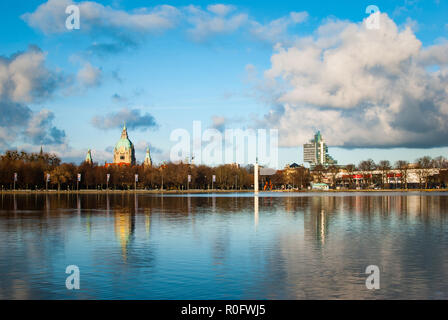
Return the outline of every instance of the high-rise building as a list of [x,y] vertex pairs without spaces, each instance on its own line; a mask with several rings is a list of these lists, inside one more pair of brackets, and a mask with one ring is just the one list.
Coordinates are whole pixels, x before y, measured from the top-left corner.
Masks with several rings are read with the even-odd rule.
[[326,166],[334,164],[337,164],[337,161],[332,158],[328,153],[328,148],[324,141],[324,140],[319,130],[315,135],[313,140],[303,145],[303,150],[304,162],[308,162],[313,167],[317,165],[321,165]]

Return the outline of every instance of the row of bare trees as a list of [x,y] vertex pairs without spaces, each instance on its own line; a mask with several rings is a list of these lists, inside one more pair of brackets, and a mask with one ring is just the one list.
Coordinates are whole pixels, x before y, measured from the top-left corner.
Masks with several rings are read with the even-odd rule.
[[[132,166],[100,166],[83,162],[80,166],[70,163],[62,163],[56,155],[47,153],[31,153],[12,151],[8,151],[0,157],[0,184],[2,189],[31,189],[56,188],[61,190],[88,189],[131,189],[135,187],[142,189],[175,189],[179,190],[192,189],[253,189],[253,166],[241,167],[233,165],[223,165],[216,167],[210,167],[203,165],[193,165],[181,163],[169,163],[158,166],[146,167],[142,165]],[[337,173],[341,171],[341,166],[330,166],[326,167],[318,165],[312,171],[300,166],[294,169],[279,170],[275,175],[260,177],[260,187],[269,186],[269,189],[306,188],[312,180],[320,182],[328,175],[335,177]],[[399,160],[393,165],[387,160],[383,160],[376,163],[371,159],[360,162],[357,167],[353,164],[347,164],[344,168],[348,174],[358,171],[380,171],[381,174],[372,175],[366,184],[375,184],[385,188],[389,171],[393,169],[400,171],[401,188],[407,188],[407,177],[410,166],[407,161]],[[428,169],[434,168],[443,169],[448,169],[448,160],[443,157],[431,158],[426,156],[418,159],[413,165],[413,169],[420,169],[421,177],[421,187],[427,188],[429,183],[448,183],[448,170],[441,170],[439,176],[428,178]],[[17,181],[13,180],[17,172]],[[78,173],[82,177],[78,182]],[[134,178],[138,175],[138,181]]]
[[[80,166],[70,163],[63,163],[55,155],[46,153],[31,153],[12,151],[8,151],[0,157],[0,184],[2,189],[12,189],[15,185],[16,189],[33,189],[56,188],[61,190],[88,189],[102,189],[108,187],[114,189],[128,189],[136,187],[142,189],[212,189],[244,189],[253,188],[253,167],[240,167],[232,165],[222,165],[214,168],[203,165],[177,164],[169,163],[154,167],[146,167],[142,165],[132,166],[100,166],[83,162]],[[15,174],[17,174],[17,181],[14,181]],[[80,181],[77,180],[80,173]],[[138,181],[134,178],[138,175]]]
[[[432,158],[428,156],[424,156],[415,160],[411,165],[408,161],[402,160],[398,160],[393,164],[388,160],[382,160],[377,163],[372,159],[368,159],[360,162],[357,166],[353,164],[349,164],[343,167],[350,176],[349,186],[353,187],[357,185],[356,180],[352,178],[352,174],[357,171],[370,172],[376,171],[381,173],[372,174],[363,179],[364,187],[368,187],[374,185],[378,186],[384,189],[388,187],[388,174],[393,170],[399,173],[399,188],[408,189],[408,173],[411,168],[418,174],[420,188],[427,188],[431,186],[446,186],[448,183],[447,175],[448,167],[448,160],[442,156]],[[313,169],[313,175],[319,182],[323,180],[325,176],[333,175],[333,188],[336,183],[335,175],[340,171],[341,167],[335,166],[330,166],[326,167],[319,165]],[[429,169],[440,169],[439,174],[431,175]]]

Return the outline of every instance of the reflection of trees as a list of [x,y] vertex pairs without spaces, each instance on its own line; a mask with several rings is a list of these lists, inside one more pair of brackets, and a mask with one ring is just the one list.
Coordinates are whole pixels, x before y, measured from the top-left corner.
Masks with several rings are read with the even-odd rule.
[[[41,275],[31,272],[36,263],[46,277],[59,272],[60,258],[72,253],[74,237],[78,241],[86,267],[99,266],[109,274],[118,289],[129,284],[129,275],[139,279],[143,273],[151,275],[159,253],[155,248],[155,244],[164,249],[160,230],[173,230],[172,237],[182,234],[182,238],[194,251],[196,244],[203,245],[204,252],[197,252],[202,261],[223,284],[227,284],[228,276],[239,264],[234,261],[242,256],[250,278],[250,294],[257,293],[259,298],[371,298],[376,296],[365,289],[363,272],[367,264],[377,264],[385,271],[380,294],[388,298],[415,296],[431,298],[448,288],[446,280],[448,260],[444,235],[448,205],[448,197],[439,195],[377,193],[373,195],[353,194],[278,196],[258,196],[260,217],[257,234],[253,229],[257,211],[255,198],[250,196],[215,195],[211,198],[203,195],[193,196],[159,196],[109,193],[90,195],[14,195],[1,195],[0,242],[8,245],[0,245],[0,273],[0,295],[5,298],[19,296],[46,298],[54,288],[38,291]],[[234,244],[243,231],[250,241]],[[89,218],[92,224],[90,238],[85,231]],[[80,220],[75,214],[79,203]],[[19,276],[24,283],[16,283]],[[151,238],[157,237],[153,245]]]
[[[264,258],[265,268],[262,273],[270,275],[254,285],[250,292],[264,292],[259,296],[274,299],[310,299],[333,298],[337,299],[414,298],[446,298],[448,257],[444,242],[440,240],[441,230],[447,211],[448,197],[416,195],[387,195],[368,196],[362,195],[308,197],[303,202],[285,201],[285,207],[291,208],[296,204],[295,210],[299,211],[303,210],[304,228],[304,235],[292,229],[276,233],[272,243],[276,245]],[[379,265],[381,272],[381,290],[375,293],[365,289],[365,267],[370,264]],[[432,229],[427,228],[429,223],[434,224]]]

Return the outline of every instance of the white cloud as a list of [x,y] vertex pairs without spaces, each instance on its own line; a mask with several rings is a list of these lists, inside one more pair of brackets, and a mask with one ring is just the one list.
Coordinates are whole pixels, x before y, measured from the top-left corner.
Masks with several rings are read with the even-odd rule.
[[207,10],[217,15],[225,16],[231,12],[235,10],[235,7],[231,5],[219,4],[213,4],[215,5],[211,5],[207,6]]
[[[444,43],[424,49],[410,28],[401,29],[385,14],[381,14],[380,30],[368,30],[363,23],[355,23],[331,21],[320,27],[313,38],[299,39],[294,46],[287,48],[280,47],[271,59],[272,67],[264,73],[266,81],[277,83],[281,88],[273,102],[277,107],[266,115],[265,119],[271,126],[280,128],[280,144],[284,146],[296,146],[307,141],[317,129],[321,130],[331,145],[351,147],[427,147],[448,145],[448,52]],[[429,71],[427,67],[437,63],[438,71]]]
[[46,34],[69,32],[65,26],[65,21],[68,16],[65,12],[66,7],[70,5],[76,5],[80,8],[81,31],[88,31],[92,30],[98,32],[108,30],[113,32],[118,29],[145,32],[157,32],[175,27],[179,14],[179,10],[174,7],[166,5],[161,5],[150,9],[144,8],[130,13],[122,10],[120,10],[91,1],[74,2],[70,0],[49,0],[42,4],[33,12],[22,15],[22,18],[32,27],[40,30]]
[[86,63],[82,69],[80,69],[77,75],[78,81],[84,86],[88,87],[97,86],[101,83],[102,73],[101,69],[93,66],[89,63]]
[[66,78],[62,75],[47,68],[45,65],[46,54],[38,48],[31,45],[27,51],[17,53],[9,57],[0,57],[0,149],[7,148],[17,141],[22,139],[26,141],[30,140],[36,144],[48,143],[49,144],[60,144],[64,139],[65,135],[64,131],[59,129],[52,125],[54,114],[45,109],[39,112],[34,112],[28,107],[27,103],[40,103],[52,97],[55,91],[66,84]]
[[40,101],[48,97],[54,92],[56,88],[64,84],[64,80],[63,76],[48,69],[45,65],[46,54],[38,48],[34,46],[30,46],[28,50],[24,52],[20,52],[13,55],[9,58],[4,58],[0,57],[0,99],[7,100],[14,102],[29,102],[37,100]]
[[[187,33],[194,41],[204,41],[213,36],[233,33],[239,30],[249,31],[256,39],[271,42],[281,41],[285,38],[289,27],[305,21],[308,16],[308,12],[292,12],[286,16],[264,24],[256,21],[233,5],[219,4],[208,5],[205,9],[192,5],[177,8],[169,5],[161,5],[150,8],[145,7],[137,10],[127,11],[103,5],[93,1],[74,2],[70,0],[49,0],[42,4],[33,12],[23,14],[22,18],[30,26],[46,34],[54,34],[70,32],[88,33],[94,39],[93,43],[89,48],[89,52],[100,54],[120,52],[130,48],[134,48],[139,45],[146,34],[158,33],[177,27],[186,27]],[[68,30],[65,26],[65,21],[69,15],[64,13],[66,7],[74,4],[80,8],[80,30]]]
[[65,132],[53,126],[53,121],[55,117],[53,113],[47,109],[43,109],[38,112],[34,114],[31,118],[24,132],[26,140],[31,139],[32,143],[37,145],[41,144],[46,145],[52,145],[54,144],[59,145],[65,143]]
[[137,109],[123,108],[118,111],[106,114],[105,116],[99,115],[92,118],[92,123],[95,127],[100,129],[105,130],[121,127],[125,124],[128,128],[135,129],[139,128],[144,130],[149,128],[158,127],[155,118],[151,114],[147,113],[142,114],[141,110]]

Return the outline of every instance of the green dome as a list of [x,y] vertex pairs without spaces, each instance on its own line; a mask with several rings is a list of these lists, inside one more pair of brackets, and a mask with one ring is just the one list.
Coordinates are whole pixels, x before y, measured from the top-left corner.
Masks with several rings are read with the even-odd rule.
[[126,149],[124,150],[128,150],[133,148],[133,144],[132,143],[129,139],[125,138],[121,138],[116,144],[115,149],[118,150],[123,147]]

